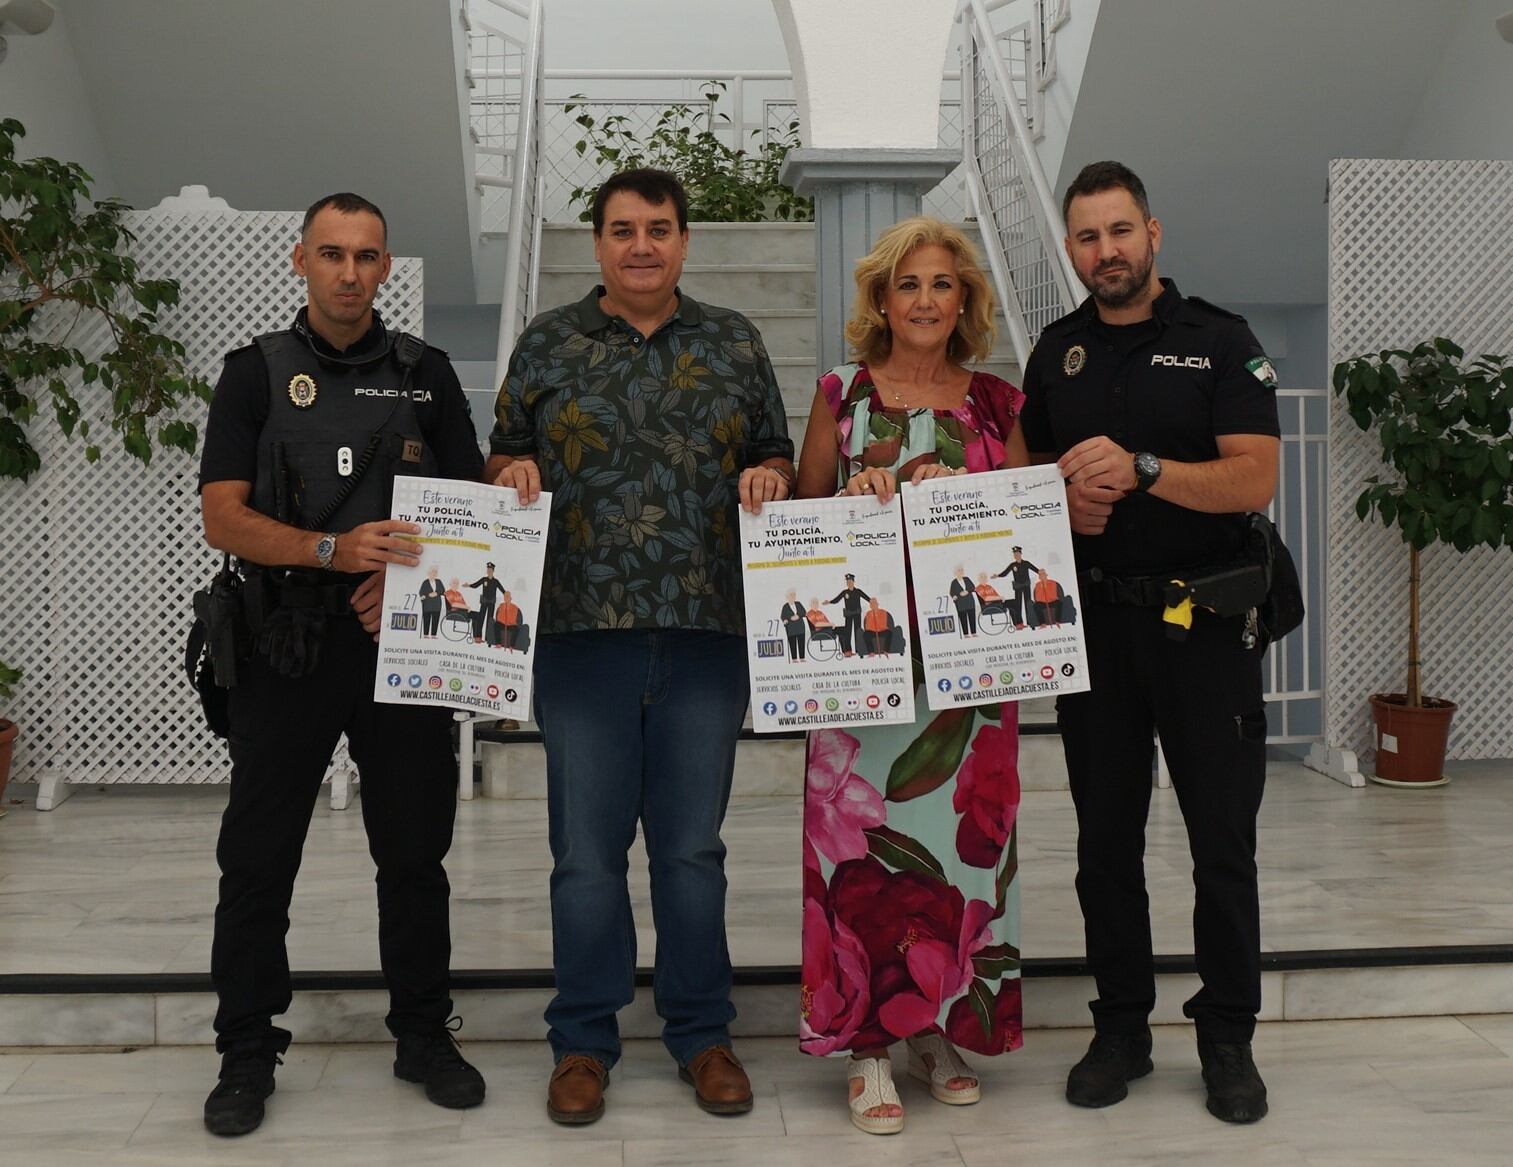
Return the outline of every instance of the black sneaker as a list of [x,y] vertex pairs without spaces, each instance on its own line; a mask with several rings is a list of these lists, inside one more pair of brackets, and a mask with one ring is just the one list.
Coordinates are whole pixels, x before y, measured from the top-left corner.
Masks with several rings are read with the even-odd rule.
[[1114,1105],[1128,1095],[1127,1083],[1150,1073],[1154,1067],[1151,1059],[1152,1039],[1147,1031],[1142,1035],[1095,1034],[1087,1053],[1069,1072],[1066,1088],[1067,1101],[1077,1106],[1098,1108]]
[[255,1130],[262,1122],[265,1111],[264,1100],[275,1091],[274,1067],[283,1062],[275,1050],[258,1047],[251,1049],[231,1049],[223,1053],[218,1085],[207,1098],[204,1105],[204,1124],[211,1133],[220,1136],[239,1136]]
[[1257,1122],[1268,1113],[1267,1091],[1253,1060],[1250,1042],[1227,1043],[1199,1040],[1198,1045],[1203,1079],[1207,1088],[1207,1109],[1214,1116],[1226,1122],[1241,1124]]
[[405,1081],[424,1084],[426,1097],[435,1104],[449,1109],[464,1109],[481,1105],[487,1088],[481,1074],[463,1058],[453,1033],[462,1027],[461,1017],[454,1017],[444,1024],[438,1024],[429,1029],[398,1034],[397,1054],[394,1064],[394,1075]]

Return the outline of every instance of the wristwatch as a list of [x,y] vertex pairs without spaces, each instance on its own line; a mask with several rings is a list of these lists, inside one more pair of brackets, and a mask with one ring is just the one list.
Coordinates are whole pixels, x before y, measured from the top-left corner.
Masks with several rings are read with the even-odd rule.
[[320,567],[327,570],[331,569],[336,551],[337,535],[329,532],[322,535],[315,546],[315,556]]
[[1146,492],[1157,483],[1162,473],[1162,462],[1151,452],[1138,452],[1133,455],[1133,464],[1136,477],[1135,491]]

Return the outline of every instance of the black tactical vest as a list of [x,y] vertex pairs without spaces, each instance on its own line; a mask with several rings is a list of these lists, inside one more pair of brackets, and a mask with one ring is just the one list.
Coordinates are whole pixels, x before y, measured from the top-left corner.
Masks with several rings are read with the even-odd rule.
[[[401,352],[417,361],[424,346],[403,334],[390,334],[397,343],[367,364],[347,365],[320,360],[300,336],[285,330],[256,337],[269,371],[269,413],[258,444],[257,475],[250,504],[259,512],[292,525],[338,532],[390,516],[393,478],[397,475],[437,476],[439,468],[433,451],[424,438],[411,394],[430,391],[416,385],[401,364]],[[332,509],[342,491],[350,492]]]

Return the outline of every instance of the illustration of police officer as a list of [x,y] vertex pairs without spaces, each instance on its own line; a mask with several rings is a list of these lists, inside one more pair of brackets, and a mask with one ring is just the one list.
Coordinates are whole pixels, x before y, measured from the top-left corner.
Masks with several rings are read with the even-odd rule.
[[1267,589],[1246,552],[1247,512],[1265,510],[1277,485],[1279,432],[1273,369],[1244,319],[1179,291],[1155,270],[1162,234],[1139,178],[1118,162],[1085,167],[1064,194],[1068,255],[1091,296],[1081,307],[1044,330],[1026,366],[1022,426],[1037,461],[1057,460],[1067,485],[1092,690],[1059,698],[1058,713],[1079,828],[1077,887],[1098,996],[1091,1005],[1096,1037],[1066,1081],[1069,1102],[1093,1108],[1117,1103],[1152,1066],[1148,1019],[1156,996],[1142,854],[1152,785],[1153,733],[1158,733],[1191,841],[1195,885],[1194,942],[1201,988],[1183,1007],[1195,1024],[1209,1111],[1226,1122],[1254,1122],[1267,1114],[1267,1095],[1249,1045],[1261,999],[1256,819],[1263,792],[1266,730],[1256,615]]
[[855,574],[847,572],[844,577],[845,587],[827,603],[831,604],[842,603],[844,624],[839,632],[844,656],[850,657],[863,649],[862,636],[862,603],[872,598],[855,584]]
[[994,578],[1011,577],[1012,595],[1010,602],[1011,619],[1016,629],[1024,629],[1027,625],[1036,626],[1042,622],[1031,597],[1034,575],[1040,570],[1036,565],[1024,558],[1022,547],[1011,547],[1012,561]]
[[288,326],[228,355],[211,403],[199,478],[206,540],[240,560],[251,653],[229,695],[231,783],[216,851],[221,873],[211,965],[219,1005],[214,1024],[222,1060],[219,1083],[204,1103],[204,1124],[216,1135],[241,1135],[260,1125],[277,1063],[292,1034],[271,1024],[292,1002],[285,936],[292,889],[315,799],[341,733],[345,733],[361,779],[364,824],[377,869],[380,961],[391,998],[386,1023],[397,1040],[396,1077],[423,1084],[430,1101],[449,1108],[476,1106],[486,1093],[481,1075],[463,1059],[450,1030],[448,880],[442,864],[454,830],[456,772],[449,737],[450,712],[440,707],[376,705],[372,698],[384,569],[390,564],[417,564],[415,526],[386,518],[397,473],[479,480],[483,465],[464,395],[444,353],[385,326],[371,306],[391,267],[383,213],[365,198],[347,193],[324,197],[308,210],[291,260],[307,286],[307,302]]

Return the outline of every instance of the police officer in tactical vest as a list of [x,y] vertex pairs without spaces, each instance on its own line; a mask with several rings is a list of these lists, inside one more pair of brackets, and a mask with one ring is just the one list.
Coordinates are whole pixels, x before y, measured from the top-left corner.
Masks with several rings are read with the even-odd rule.
[[380,960],[391,998],[386,1023],[398,1041],[394,1075],[423,1085],[430,1101],[452,1109],[478,1105],[486,1089],[480,1074],[463,1059],[450,1030],[448,882],[442,863],[452,838],[456,775],[447,710],[376,704],[372,699],[383,574],[389,563],[415,565],[414,526],[387,519],[396,474],[480,479],[483,464],[464,395],[444,353],[383,325],[371,305],[391,266],[383,213],[366,199],[345,192],[322,199],[309,209],[291,259],[307,283],[307,304],[290,325],[228,355],[211,403],[202,458],[201,498],[206,540],[241,561],[249,659],[238,663],[229,699],[231,783],[216,854],[221,872],[212,959],[220,1081],[204,1105],[205,1126],[218,1135],[243,1134],[258,1126],[290,1033],[271,1023],[292,1002],[285,936],[294,880],[319,787],[343,732],[360,775],[362,815],[377,873]]
[[1144,830],[1151,797],[1154,732],[1159,736],[1190,839],[1195,882],[1194,942],[1201,989],[1183,1007],[1194,1020],[1209,1112],[1228,1122],[1254,1122],[1267,1111],[1266,1089],[1252,1059],[1250,1045],[1260,1000],[1256,819],[1263,791],[1266,725],[1260,679],[1271,568],[1262,566],[1249,538],[1277,485],[1279,436],[1273,368],[1242,318],[1179,291],[1155,270],[1162,235],[1139,178],[1118,162],[1086,166],[1065,192],[1066,250],[1091,296],[1078,310],[1045,328],[1025,368],[1023,430],[1037,461],[1056,460],[1066,478],[1092,690],[1058,699],[1058,717],[1079,826],[1077,887],[1098,998],[1091,1003],[1096,1037],[1066,1082],[1069,1102],[1099,1108],[1124,1099],[1128,1082],[1152,1070],[1149,1018],[1155,998],[1151,932],[1143,865]]

